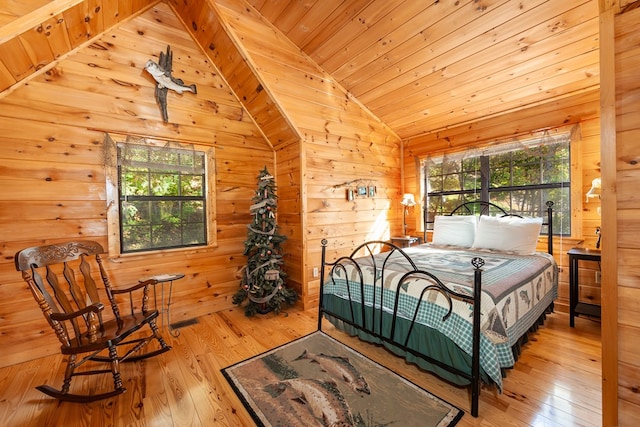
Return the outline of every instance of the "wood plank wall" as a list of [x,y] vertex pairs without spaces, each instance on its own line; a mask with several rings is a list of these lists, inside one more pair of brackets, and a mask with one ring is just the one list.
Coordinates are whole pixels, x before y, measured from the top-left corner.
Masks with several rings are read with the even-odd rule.
[[[302,266],[305,283],[303,297],[305,307],[316,305],[319,289],[319,280],[313,277],[313,269],[320,266],[320,241],[324,238],[330,239],[330,257],[344,254],[358,244],[370,239],[388,239],[397,220],[388,216],[395,200],[399,200],[399,139],[351,97],[338,85],[278,32],[266,24],[252,9],[239,7],[238,3],[225,0],[216,0],[219,10],[255,65],[258,73],[302,137],[300,150],[302,181],[299,210],[303,226],[301,239],[304,262]],[[353,181],[351,187],[355,189],[356,185],[374,186],[378,189],[375,197],[359,197],[350,202],[345,197],[347,187],[344,183]]]
[[[572,190],[573,216],[575,234],[568,238],[555,241],[554,255],[561,268],[559,294],[556,307],[559,311],[568,312],[569,296],[568,257],[565,253],[574,246],[594,248],[596,240],[595,228],[600,225],[601,218],[598,214],[599,200],[595,200],[585,203],[585,194],[590,189],[592,179],[600,175],[600,130],[599,95],[597,90],[564,99],[555,103],[522,110],[509,115],[489,119],[431,134],[427,134],[405,141],[404,146],[404,191],[419,195],[420,177],[419,162],[427,156],[486,146],[506,138],[522,136],[548,129],[552,132],[558,129],[568,130],[575,126],[572,153],[577,154],[577,158],[572,158],[573,173],[577,172],[579,176],[573,176],[572,181],[577,188]],[[579,293],[581,301],[600,304],[600,285],[595,282],[595,272],[600,266],[596,263],[580,262],[580,288]],[[421,220],[421,208],[410,209],[407,222],[410,234],[422,235],[418,230]],[[545,245],[542,241],[539,245],[539,250],[547,250]]]
[[[47,72],[38,75],[0,100],[0,347],[7,350],[0,352],[0,367],[57,352],[59,345],[14,266],[13,254],[23,247],[88,237],[107,247],[106,192],[103,132],[128,133],[215,147],[216,171],[210,178],[216,180],[217,206],[217,247],[209,250],[178,251],[130,257],[108,262],[116,287],[134,282],[141,276],[176,271],[184,272],[187,276],[174,284],[172,321],[184,320],[232,306],[231,297],[239,285],[238,272],[247,260],[242,255],[247,225],[250,221],[249,208],[259,170],[265,165],[274,166],[274,151],[210,61],[193,40],[169,6],[161,3],[140,16],[113,29],[77,49]],[[169,45],[173,48],[174,75],[197,85],[198,95],[168,93],[169,124],[163,123],[154,98],[154,80],[142,69],[147,60],[154,58]]]
[[276,151],[276,167],[269,169],[276,179],[278,200],[278,224],[281,232],[289,237],[283,245],[286,254],[284,258],[287,275],[287,285],[295,289],[302,296],[304,279],[301,269],[302,261],[301,221],[300,210],[301,181],[299,143],[300,139],[297,130],[293,127],[268,88],[255,72],[254,65],[247,59],[247,54],[239,41],[232,38],[219,13],[210,2],[186,2],[180,4],[180,16],[185,23],[185,27],[191,29],[194,38],[215,64],[267,139]]
[[[331,257],[341,254],[368,239],[386,239],[399,232],[400,168],[400,140],[294,46],[250,8],[241,6],[239,2],[216,0],[209,3],[213,8],[201,13],[214,14],[226,27],[238,50],[255,71],[263,90],[270,95],[301,139],[294,143],[272,140],[272,126],[262,126],[262,119],[257,115],[256,120],[276,149],[281,223],[288,231],[288,270],[293,278],[300,277],[304,307],[317,305],[319,282],[312,272],[320,265],[320,239],[330,238]],[[347,202],[345,195],[348,187],[355,188],[358,184],[377,187],[376,197],[361,197]],[[197,2],[181,2],[181,13],[187,24],[199,14],[184,12],[196,7]],[[213,60],[228,58],[238,54],[216,45],[211,54]],[[234,89],[242,92],[241,82],[220,65],[221,70]],[[210,44],[211,36],[201,37],[199,28],[196,37],[204,47]],[[240,97],[243,103],[257,95],[249,93]]]
[[[640,199],[637,194],[640,180],[640,81],[637,76],[640,65],[640,47],[637,30],[640,25],[640,2],[636,1],[622,9],[622,13],[615,16],[614,27],[615,65],[615,118],[616,136],[615,147],[607,143],[606,148],[611,154],[607,155],[609,172],[604,183],[607,191],[615,190],[607,195],[615,198],[615,214],[608,217],[617,223],[611,229],[617,231],[613,237],[602,237],[606,239],[605,251],[610,247],[612,256],[604,260],[615,264],[614,275],[606,274],[611,286],[618,286],[612,294],[617,300],[611,304],[618,309],[607,320],[612,327],[606,329],[616,331],[617,341],[603,334],[603,350],[607,344],[610,351],[617,351],[616,360],[611,360],[608,353],[603,362],[617,363],[617,413],[619,426],[636,426],[640,421],[640,358],[640,266]],[[607,414],[611,406],[606,404]]]

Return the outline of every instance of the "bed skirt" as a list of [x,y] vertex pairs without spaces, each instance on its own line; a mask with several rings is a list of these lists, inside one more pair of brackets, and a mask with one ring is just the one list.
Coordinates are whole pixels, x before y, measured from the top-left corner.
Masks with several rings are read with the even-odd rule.
[[[383,346],[397,356],[402,357],[426,371],[430,372],[455,385],[464,386],[471,384],[470,379],[450,371],[442,366],[449,366],[461,371],[470,373],[472,358],[449,338],[437,330],[421,324],[416,325],[407,344],[409,350],[405,350],[387,340],[383,340],[364,330],[329,314],[325,314],[325,318],[331,322],[336,328],[352,336],[356,336],[364,341]],[[547,314],[554,310],[552,302],[528,330],[517,341],[512,347],[515,361],[522,351],[522,346],[529,341],[529,334],[536,332],[540,325],[544,324]],[[327,312],[334,313],[342,313],[344,318],[350,318],[350,310],[348,306],[348,301],[329,295],[325,295],[324,305]],[[410,327],[410,321],[402,318],[397,318],[395,335],[392,340],[396,342],[403,342]],[[501,393],[501,384],[497,384],[481,367],[481,374],[482,382],[491,386],[496,386]],[[387,337],[391,331],[383,326],[382,334],[380,330],[380,326],[377,321],[375,325],[366,325],[366,329],[373,329],[375,333]],[[382,325],[390,325],[391,313],[384,313]],[[354,311],[355,323],[361,325],[362,321],[359,309]],[[506,377],[508,370],[513,367],[501,368],[502,378]],[[435,361],[427,360],[415,354],[415,352],[426,355]],[[370,307],[366,308],[367,319],[371,319]]]

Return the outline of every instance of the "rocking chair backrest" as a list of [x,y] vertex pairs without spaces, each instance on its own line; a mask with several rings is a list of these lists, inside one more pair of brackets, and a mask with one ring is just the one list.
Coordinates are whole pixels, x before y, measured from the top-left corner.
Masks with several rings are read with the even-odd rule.
[[[49,323],[53,328],[62,344],[68,346],[71,340],[93,330],[102,322],[102,312],[88,311],[85,315],[64,321],[53,320],[51,315],[55,313],[70,314],[94,305],[100,305],[98,287],[92,275],[92,263],[97,266],[108,296],[112,300],[111,289],[99,255],[105,252],[99,243],[92,241],[76,241],[57,245],[51,245],[27,248],[17,253],[15,257],[16,268],[20,271]],[[73,327],[73,336],[68,329],[68,323]]]

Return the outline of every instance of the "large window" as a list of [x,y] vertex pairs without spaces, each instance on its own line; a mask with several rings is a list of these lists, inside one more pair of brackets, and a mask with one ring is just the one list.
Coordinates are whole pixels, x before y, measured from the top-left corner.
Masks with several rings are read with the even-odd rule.
[[554,234],[571,235],[570,180],[570,158],[569,135],[500,146],[490,149],[427,159],[424,170],[426,197],[426,221],[429,225],[435,215],[450,213],[455,207],[466,201],[480,200],[492,202],[509,212],[531,217],[546,217],[546,201],[554,201]]

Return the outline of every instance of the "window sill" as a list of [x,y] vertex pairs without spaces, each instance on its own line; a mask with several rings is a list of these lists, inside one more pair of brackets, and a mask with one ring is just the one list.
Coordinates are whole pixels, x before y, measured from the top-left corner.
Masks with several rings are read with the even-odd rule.
[[160,258],[168,254],[172,254],[179,253],[183,255],[195,254],[207,252],[217,247],[217,244],[210,244],[212,245],[203,246],[165,249],[149,251],[129,253],[121,253],[113,256],[109,256],[108,259],[110,262],[119,263],[142,260],[145,259],[151,259]]

